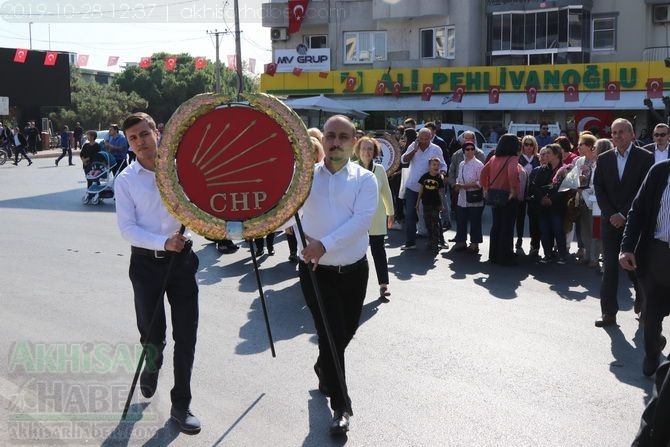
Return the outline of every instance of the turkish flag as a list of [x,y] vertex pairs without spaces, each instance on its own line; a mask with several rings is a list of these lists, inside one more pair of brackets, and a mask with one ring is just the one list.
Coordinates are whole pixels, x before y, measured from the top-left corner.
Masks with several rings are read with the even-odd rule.
[[151,57],[141,57],[139,64],[139,67],[145,69],[150,67],[152,63],[152,61]]
[[48,50],[45,56],[44,63],[45,66],[53,66],[55,65],[57,60],[58,54],[57,52],[49,51]]
[[273,63],[267,63],[269,64],[265,64],[264,69],[265,74],[266,74],[273,77],[276,72],[277,68],[277,64]]
[[297,33],[300,29],[302,23],[304,19],[306,10],[308,6],[309,0],[288,0],[288,16],[289,20],[288,31],[289,34]]
[[176,56],[168,56],[170,57],[166,57],[164,66],[165,70],[170,71],[174,70],[175,69],[177,64],[177,60]]
[[526,91],[527,99],[527,103],[530,104],[534,104],[536,103],[537,95],[537,86],[533,85],[527,85],[525,89]]
[[402,85],[399,81],[395,81],[392,86],[392,95],[396,97],[399,97],[401,92],[402,86]]
[[611,81],[606,84],[605,88],[605,92],[604,99],[607,100],[613,100],[617,101],[620,100],[620,81]]
[[465,90],[465,85],[457,85],[454,91],[452,98],[453,101],[457,103],[461,103],[462,101]]
[[433,85],[431,84],[424,84],[423,87],[421,96],[421,100],[424,101],[430,101],[432,95],[433,89]]
[[493,85],[489,87],[489,95],[488,93],[489,104],[497,104],[499,103],[500,93],[500,86],[494,85]]
[[375,95],[379,96],[383,96],[385,94],[386,90],[386,85],[385,81],[381,80],[378,80],[376,86],[375,91]]
[[296,76],[300,76],[303,70],[301,68],[297,67],[296,67],[292,69],[292,74]]
[[88,60],[89,56],[87,55],[80,54],[77,58],[77,66],[80,67],[84,67],[88,64]]
[[348,92],[353,92],[355,89],[357,81],[355,77],[351,76],[347,76],[346,81],[346,85],[345,90]]
[[27,49],[17,49],[15,53],[14,60],[14,62],[21,63],[25,63],[27,57],[28,51]]
[[663,78],[648,78],[646,86],[647,86],[647,97],[651,99],[652,98],[663,98]]
[[578,102],[579,100],[579,91],[577,85],[571,83],[564,85],[564,101],[567,102]]
[[228,67],[232,70],[236,70],[236,55],[232,54],[234,55],[227,55]]
[[207,61],[205,57],[199,56],[201,57],[197,57],[194,59],[195,69],[200,70],[205,68],[207,64]]
[[107,66],[113,66],[117,65],[119,60],[119,56],[109,56],[108,59]]
[[328,78],[329,74],[329,72],[325,72],[321,71],[323,72],[319,72],[319,77],[324,79]]

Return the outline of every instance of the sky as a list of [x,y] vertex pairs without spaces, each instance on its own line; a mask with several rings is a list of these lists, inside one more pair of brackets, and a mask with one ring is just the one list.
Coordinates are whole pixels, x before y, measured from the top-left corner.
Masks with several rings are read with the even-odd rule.
[[[216,31],[229,33],[220,35],[220,57],[223,64],[227,64],[227,56],[235,53],[234,20],[233,0],[134,0],[129,2],[109,0],[0,0],[0,47],[30,49],[31,39],[33,50],[53,50],[89,55],[87,68],[112,71],[119,71],[126,62],[139,62],[141,57],[150,56],[158,51],[175,54],[188,53],[195,57],[202,56],[215,61],[215,37],[207,33]],[[264,65],[272,60],[270,29],[261,26],[261,0],[239,0],[242,60],[256,59],[256,73],[262,73]],[[107,67],[108,56],[119,56],[119,66]]]

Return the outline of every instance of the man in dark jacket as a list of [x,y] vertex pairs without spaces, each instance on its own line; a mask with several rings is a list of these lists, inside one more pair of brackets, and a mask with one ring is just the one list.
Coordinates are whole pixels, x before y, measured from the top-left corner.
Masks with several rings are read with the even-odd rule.
[[620,266],[629,271],[636,271],[645,299],[645,304],[641,317],[644,324],[644,335],[645,357],[643,363],[643,373],[648,376],[652,376],[659,364],[659,356],[666,343],[666,339],[661,335],[663,318],[670,313],[670,277],[667,273],[667,267],[670,263],[670,189],[667,184],[670,173],[670,159],[657,164],[650,170],[634,200],[625,225],[619,258]]

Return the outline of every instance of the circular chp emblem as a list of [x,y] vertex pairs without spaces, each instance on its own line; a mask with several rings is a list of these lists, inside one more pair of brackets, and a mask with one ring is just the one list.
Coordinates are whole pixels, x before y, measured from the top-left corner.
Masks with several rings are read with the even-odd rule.
[[387,175],[390,175],[397,171],[400,165],[400,156],[401,158],[400,148],[397,141],[394,136],[386,132],[376,138],[381,147],[381,154],[376,161],[382,165],[386,171]]
[[158,187],[168,210],[185,225],[209,239],[240,238],[248,239],[261,237],[274,231],[296,213],[309,193],[313,171],[314,156],[305,126],[296,114],[273,96],[262,94],[245,94],[248,103],[237,103],[222,95],[202,94],[183,103],[166,124],[159,151],[156,170]]

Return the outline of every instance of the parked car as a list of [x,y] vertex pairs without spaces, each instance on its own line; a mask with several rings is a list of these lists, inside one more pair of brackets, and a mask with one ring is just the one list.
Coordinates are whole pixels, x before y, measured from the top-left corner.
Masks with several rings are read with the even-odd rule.
[[[97,130],[97,137],[95,141],[99,144],[100,144],[101,148],[104,148],[104,142],[107,137],[108,137],[109,131],[110,130]],[[124,136],[123,131],[119,131],[120,134]]]

